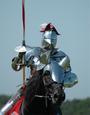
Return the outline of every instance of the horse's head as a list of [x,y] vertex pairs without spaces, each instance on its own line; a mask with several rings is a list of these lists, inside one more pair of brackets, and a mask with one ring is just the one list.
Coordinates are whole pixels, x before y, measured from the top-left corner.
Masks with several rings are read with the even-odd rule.
[[48,72],[46,73],[45,73],[43,77],[43,81],[46,91],[46,93],[49,98],[53,104],[59,104],[59,105],[64,101],[65,97],[64,89],[63,88],[62,84],[59,83],[54,81],[53,80]]

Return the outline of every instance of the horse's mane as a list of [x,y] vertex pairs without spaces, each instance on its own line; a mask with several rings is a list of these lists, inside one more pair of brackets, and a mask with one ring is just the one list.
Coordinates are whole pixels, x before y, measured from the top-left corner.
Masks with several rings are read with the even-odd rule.
[[[30,98],[35,98],[32,96],[36,96],[34,95],[40,92],[41,93],[39,94],[44,93],[44,88],[42,80],[42,76],[38,75],[39,76],[35,76],[31,77],[27,84],[26,88],[26,92],[25,95],[27,98],[25,99],[32,97]],[[41,89],[40,87],[41,85]],[[38,89],[39,89],[39,90],[38,91]]]
[[[43,114],[44,115],[45,111],[46,111],[45,106],[45,98],[35,97],[37,95],[44,96],[45,94],[45,89],[43,88],[45,88],[42,80],[42,76],[38,75],[39,76],[34,76],[31,78],[30,79],[27,84],[26,89],[25,95],[24,106],[24,113],[27,114],[31,113],[31,115],[35,114],[36,113],[40,113],[38,112],[43,113],[41,115]],[[26,106],[28,107],[25,107]],[[29,110],[31,111],[28,111]]]

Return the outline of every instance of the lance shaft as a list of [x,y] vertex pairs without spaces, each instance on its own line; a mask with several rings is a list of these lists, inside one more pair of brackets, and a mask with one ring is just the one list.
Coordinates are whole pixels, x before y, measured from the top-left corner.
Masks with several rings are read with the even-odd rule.
[[[23,28],[23,37],[22,46],[25,46],[25,2],[26,1],[22,0],[22,16]],[[23,85],[25,85],[25,54],[24,52],[23,59],[23,66],[24,64],[23,69],[23,74],[22,72],[23,76]]]

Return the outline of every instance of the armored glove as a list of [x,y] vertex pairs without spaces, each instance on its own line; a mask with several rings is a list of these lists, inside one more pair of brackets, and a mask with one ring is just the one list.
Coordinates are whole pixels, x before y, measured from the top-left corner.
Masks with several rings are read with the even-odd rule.
[[12,68],[16,71],[20,71],[22,69],[23,65],[24,65],[23,60],[24,53],[19,53],[18,56],[13,58],[12,61],[12,65],[11,63]]

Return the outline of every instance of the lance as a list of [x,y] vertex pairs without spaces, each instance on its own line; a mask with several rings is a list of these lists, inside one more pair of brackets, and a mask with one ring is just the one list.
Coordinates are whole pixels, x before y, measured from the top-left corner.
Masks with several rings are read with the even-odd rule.
[[26,1],[22,0],[22,17],[23,29],[23,38],[22,45],[25,46],[25,2]]
[[[23,35],[22,46],[26,47],[25,46],[25,2],[26,1],[22,0],[22,18],[23,30]],[[25,54],[24,52],[23,59],[23,65],[24,65],[22,69],[23,73],[22,71],[23,77],[22,75],[23,79],[23,85],[25,85]]]

